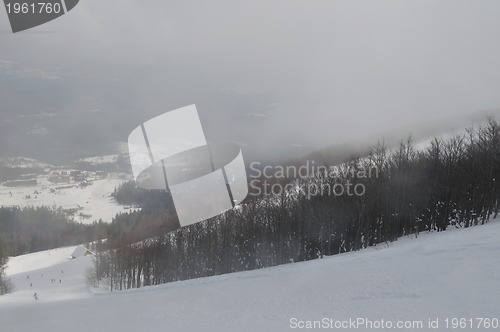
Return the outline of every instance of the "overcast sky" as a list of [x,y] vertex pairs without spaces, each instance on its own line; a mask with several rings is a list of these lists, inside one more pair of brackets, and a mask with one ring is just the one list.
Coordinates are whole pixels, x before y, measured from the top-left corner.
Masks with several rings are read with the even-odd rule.
[[268,155],[281,155],[295,149],[305,151],[347,142],[401,128],[412,128],[439,123],[447,124],[479,112],[500,110],[500,2],[496,0],[420,0],[410,1],[260,0],[194,1],[136,0],[82,0],[75,9],[58,19],[26,32],[11,34],[4,7],[0,10],[0,155],[35,155],[106,152],[114,142],[127,140],[128,134],[142,122],[170,110],[196,103],[208,139],[234,141]]

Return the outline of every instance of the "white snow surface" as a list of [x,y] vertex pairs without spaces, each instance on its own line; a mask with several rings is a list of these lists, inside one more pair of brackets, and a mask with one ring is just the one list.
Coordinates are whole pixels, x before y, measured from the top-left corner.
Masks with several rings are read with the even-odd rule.
[[0,166],[10,167],[21,168],[42,168],[49,167],[50,165],[31,158],[23,157],[11,157],[9,158],[1,158],[0,161]]
[[[290,318],[306,321],[323,319],[346,320],[360,317],[372,320],[422,320],[424,324],[422,331],[429,331],[426,325],[429,318],[440,318],[440,331],[453,330],[444,328],[443,318],[500,317],[500,221],[492,221],[484,226],[421,235],[417,238],[403,238],[389,245],[382,245],[364,250],[311,261],[252,271],[230,274],[126,291],[109,293],[98,293],[86,287],[85,272],[92,264],[92,257],[68,259],[75,247],[62,248],[11,258],[7,272],[16,288],[13,293],[0,297],[0,332],[47,331],[51,332],[86,331],[290,331]],[[488,331],[492,330],[466,328],[459,331]],[[40,298],[37,302],[32,296],[35,291]],[[390,331],[408,331],[400,328]],[[57,283],[50,283],[53,277]]]
[[106,178],[93,181],[86,187],[79,187],[77,183],[53,184],[47,181],[42,175],[37,178],[39,182],[36,186],[13,187],[7,187],[0,185],[0,206],[33,207],[46,206],[56,208],[60,207],[65,210],[75,210],[76,212],[70,216],[74,221],[88,224],[101,219],[105,222],[111,222],[114,217],[119,213],[129,212],[124,206],[119,204],[111,195],[119,185],[128,180],[121,178]]
[[93,165],[98,165],[112,163],[116,163],[118,160],[120,155],[118,154],[113,154],[111,155],[99,156],[84,158],[77,161],[80,162],[87,163]]

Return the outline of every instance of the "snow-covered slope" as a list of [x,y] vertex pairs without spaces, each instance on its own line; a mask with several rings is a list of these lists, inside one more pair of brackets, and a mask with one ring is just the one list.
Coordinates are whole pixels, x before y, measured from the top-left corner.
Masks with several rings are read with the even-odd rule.
[[[66,248],[11,259],[8,272],[17,288],[14,293],[0,298],[0,331],[44,331],[57,332],[80,331],[290,331],[290,319],[295,318],[292,322],[330,318],[338,321],[359,318],[365,318],[373,321],[423,321],[423,328],[414,330],[429,331],[427,320],[440,318],[438,331],[454,330],[445,326],[444,318],[500,318],[500,222],[494,220],[485,226],[421,235],[418,239],[404,238],[393,244],[317,260],[272,268],[181,282],[129,291],[92,295],[86,288],[83,275],[91,263],[89,257],[73,260],[66,259],[73,248]],[[59,279],[62,274],[62,283],[50,284],[50,278]],[[459,331],[490,331],[494,330],[464,328]],[[27,273],[33,281],[33,288],[27,284]],[[36,290],[39,295],[39,302],[31,297]],[[409,331],[395,328],[390,331]],[[361,328],[357,330],[375,330]]]
[[[15,289],[13,293],[1,298],[2,303],[6,304],[21,305],[31,304],[34,300],[33,296],[36,292],[40,303],[44,303],[56,301],[69,300],[90,296],[86,281],[86,271],[92,267],[92,260],[91,256],[83,257],[72,260],[71,255],[76,247],[66,247],[34,253],[11,258],[6,272],[14,285]],[[4,331],[1,327],[0,323],[0,331]]]

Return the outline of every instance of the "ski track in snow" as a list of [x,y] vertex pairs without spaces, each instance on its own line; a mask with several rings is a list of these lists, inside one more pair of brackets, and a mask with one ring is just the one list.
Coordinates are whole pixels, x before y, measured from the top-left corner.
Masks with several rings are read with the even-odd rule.
[[[384,244],[364,250],[311,261],[258,270],[185,281],[127,291],[108,293],[97,293],[88,289],[85,280],[85,271],[92,266],[92,257],[68,259],[75,247],[62,248],[11,258],[7,272],[16,287],[14,293],[0,297],[0,332],[35,331],[63,332],[72,331],[289,331],[292,316],[300,320],[319,320],[325,317],[340,320],[361,317],[373,320],[423,320],[425,325],[429,318],[451,318],[500,317],[500,222],[494,220],[487,224],[468,229],[450,230],[442,233],[422,234],[417,238],[403,238],[389,245]],[[35,291],[40,297],[36,302],[32,296]],[[50,282],[51,278],[57,278],[56,284]],[[447,330],[442,326],[439,331]]]

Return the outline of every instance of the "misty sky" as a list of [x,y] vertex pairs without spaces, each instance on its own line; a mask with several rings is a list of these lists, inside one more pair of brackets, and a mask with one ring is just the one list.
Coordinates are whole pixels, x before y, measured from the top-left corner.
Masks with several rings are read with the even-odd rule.
[[235,141],[264,155],[280,156],[297,149],[302,152],[351,141],[401,128],[412,128],[438,123],[449,124],[478,112],[500,110],[500,2],[496,0],[337,1],[333,0],[181,1],[81,0],[77,7],[59,19],[26,32],[11,34],[5,9],[0,7],[0,155],[55,156],[105,153],[118,141],[126,141],[129,133],[142,122],[167,111],[196,103],[208,139]]

